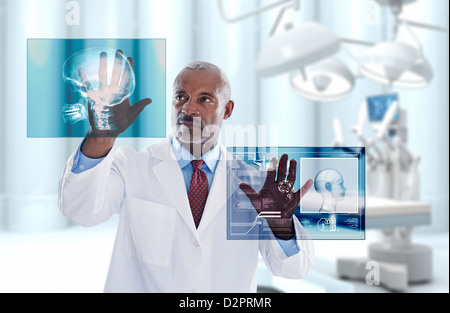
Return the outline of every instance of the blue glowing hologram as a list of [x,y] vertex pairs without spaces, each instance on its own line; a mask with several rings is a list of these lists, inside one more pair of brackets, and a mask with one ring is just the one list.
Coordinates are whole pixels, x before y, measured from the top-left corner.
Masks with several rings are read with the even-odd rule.
[[78,103],[74,104],[65,104],[62,109],[62,113],[63,119],[66,124],[68,123],[72,124],[72,125],[76,123],[84,120],[88,118],[88,116],[87,112],[85,108],[82,104]]
[[117,128],[112,122],[110,118],[112,109],[118,104],[130,97],[133,93],[135,88],[135,76],[132,66],[125,55],[115,49],[107,48],[91,48],[79,51],[70,56],[63,65],[63,75],[64,81],[72,86],[72,91],[81,95],[82,99],[87,103],[92,111],[95,125],[98,130],[116,130]]
[[300,189],[309,179],[313,179],[315,184],[301,199],[294,215],[302,225],[306,233],[297,235],[297,239],[326,240],[334,239],[365,240],[365,147],[229,147],[228,151],[234,159],[227,160],[227,240],[275,239],[267,222],[267,218],[279,218],[276,211],[271,211],[271,216],[263,216],[257,213],[249,198],[239,187],[242,182],[251,186],[257,192],[261,189],[265,182],[268,169],[268,161],[275,157],[280,158],[282,154],[287,154],[289,158],[297,161],[296,179],[294,183],[294,192]]

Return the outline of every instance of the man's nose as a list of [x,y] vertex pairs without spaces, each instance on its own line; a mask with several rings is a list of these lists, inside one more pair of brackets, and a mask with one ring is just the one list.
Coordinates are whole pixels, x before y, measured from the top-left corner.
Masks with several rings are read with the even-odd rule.
[[185,113],[185,114],[190,116],[192,115],[194,116],[199,114],[198,108],[196,102],[191,99],[187,100],[183,106],[183,110]]

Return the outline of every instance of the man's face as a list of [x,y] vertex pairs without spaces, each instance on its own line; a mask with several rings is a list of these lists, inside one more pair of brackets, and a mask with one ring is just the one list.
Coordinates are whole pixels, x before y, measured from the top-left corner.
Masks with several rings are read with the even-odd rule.
[[221,126],[224,119],[228,119],[232,112],[234,103],[228,99],[222,89],[222,82],[218,73],[213,69],[208,69],[184,69],[178,76],[174,83],[174,89],[172,101],[172,125],[175,136],[183,143],[199,143],[201,144],[210,143],[213,147],[217,141]]
[[332,183],[332,194],[335,199],[343,199],[345,196],[346,189],[343,184],[344,182],[341,176],[336,181]]

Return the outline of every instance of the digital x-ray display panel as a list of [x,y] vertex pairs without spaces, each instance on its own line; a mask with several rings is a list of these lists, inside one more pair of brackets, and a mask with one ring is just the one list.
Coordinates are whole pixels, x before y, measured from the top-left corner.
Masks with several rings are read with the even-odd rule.
[[[255,239],[275,239],[265,217],[257,213],[249,198],[240,187],[241,182],[251,186],[256,192],[260,191],[265,182],[270,162],[273,157],[280,159],[283,154],[287,154],[289,159],[295,159],[297,164],[293,193],[297,191],[311,178],[314,182],[309,191],[303,195],[294,213],[306,232],[299,239],[340,239],[361,240],[365,239],[365,147],[229,147],[228,152],[234,157],[227,160],[227,235],[228,239],[244,240]],[[278,218],[275,213],[271,218]]]
[[[127,101],[132,105],[145,98],[152,98],[152,104],[142,111],[134,123],[119,136],[124,137],[164,138],[166,134],[166,78],[165,39],[116,39],[112,38],[72,39],[29,38],[27,42],[27,138],[38,138],[83,137],[91,126],[90,120],[94,121],[98,130],[117,130],[111,121],[111,112],[117,108],[120,103]],[[133,58],[132,66],[128,58]]]

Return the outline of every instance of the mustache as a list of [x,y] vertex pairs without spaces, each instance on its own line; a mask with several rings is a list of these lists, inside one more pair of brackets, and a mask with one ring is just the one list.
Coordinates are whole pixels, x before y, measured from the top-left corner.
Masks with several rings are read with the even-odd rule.
[[195,123],[199,123],[197,122],[200,121],[200,124],[203,128],[204,124],[204,123],[201,117],[194,117],[191,115],[181,114],[177,119],[177,125],[181,125],[185,122],[189,122],[193,124]]

